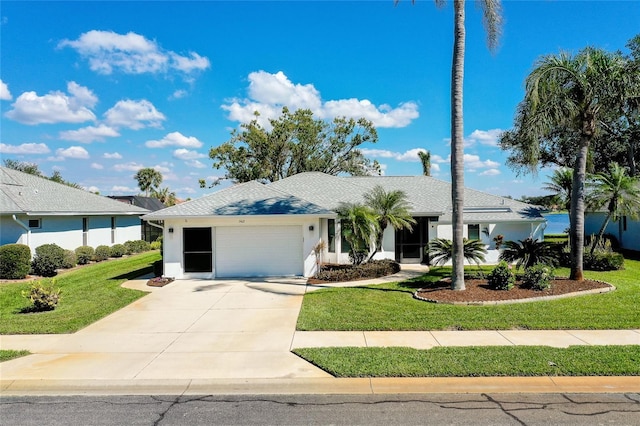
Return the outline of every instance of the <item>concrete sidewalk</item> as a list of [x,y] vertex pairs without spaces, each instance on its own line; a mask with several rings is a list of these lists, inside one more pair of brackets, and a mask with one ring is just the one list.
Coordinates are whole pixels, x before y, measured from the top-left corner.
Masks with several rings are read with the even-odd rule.
[[[191,280],[177,281],[161,288],[146,287],[146,279],[129,281],[126,286],[151,291],[149,295],[74,334],[64,335],[0,335],[0,348],[5,349],[28,349],[32,355],[0,363],[0,394],[5,395],[40,394],[213,394],[320,393],[527,392],[640,392],[640,377],[572,377],[493,378],[337,379],[291,353],[292,348],[332,346],[407,346],[425,349],[437,346],[500,345],[546,345],[564,347],[571,345],[640,344],[640,330],[588,331],[531,331],[517,330],[495,331],[367,332],[298,332],[295,327],[304,293],[320,286],[309,287],[302,278],[256,280]],[[395,277],[374,280],[378,282],[410,278],[423,272],[417,268],[407,268]],[[341,285],[363,285],[360,281]]]

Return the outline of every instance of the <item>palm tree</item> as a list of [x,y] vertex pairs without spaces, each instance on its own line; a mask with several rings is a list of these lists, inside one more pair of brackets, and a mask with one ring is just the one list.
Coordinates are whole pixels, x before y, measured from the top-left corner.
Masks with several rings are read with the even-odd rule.
[[[464,137],[463,114],[463,87],[466,31],[465,26],[465,0],[454,0],[454,39],[451,76],[451,182],[453,246],[452,290],[464,290],[464,224],[463,219],[464,197]],[[483,14],[483,22],[487,35],[487,42],[489,49],[493,51],[497,45],[501,29],[502,17],[501,0],[481,0],[475,3],[481,7]],[[434,0],[437,7],[441,7],[445,4],[445,0]]]
[[629,216],[635,219],[640,216],[640,178],[629,176],[627,170],[616,163],[611,163],[609,169],[606,173],[599,173],[593,176],[588,186],[591,190],[588,195],[588,203],[591,207],[597,209],[607,205],[607,212],[602,225],[591,247],[591,254],[593,254],[601,239],[610,220],[617,221],[623,216]]
[[354,264],[361,264],[366,258],[369,253],[373,237],[376,235],[377,227],[376,215],[369,207],[362,204],[352,203],[341,203],[336,211],[341,222],[342,234],[350,246],[350,256]]
[[371,209],[375,215],[377,226],[375,230],[375,241],[372,253],[369,258],[370,261],[378,251],[382,249],[383,237],[385,229],[390,225],[396,230],[407,229],[411,230],[416,221],[411,215],[409,207],[410,206],[405,192],[400,190],[394,190],[387,192],[381,185],[376,185],[369,193],[364,194],[365,205]]
[[150,193],[158,188],[162,181],[162,174],[158,171],[152,168],[143,168],[138,171],[134,177],[138,182],[138,187],[146,194],[144,195],[148,197]]
[[[437,238],[430,241],[426,251],[434,265],[443,265],[453,258],[453,245],[451,240],[441,238]],[[469,263],[474,263],[480,267],[480,263],[485,262],[485,254],[488,252],[483,243],[479,240],[474,240],[464,239],[464,258]]]
[[152,190],[151,195],[156,198],[167,207],[172,206],[176,204],[176,196],[175,192],[169,191],[171,190],[167,187],[155,190]]
[[572,179],[573,173],[570,168],[559,168],[554,171],[550,178],[550,182],[545,182],[542,188],[555,194],[559,197],[563,207],[565,210],[569,210],[571,202]]
[[423,175],[426,176],[431,176],[431,155],[430,151],[418,151],[418,155],[422,164],[423,171]]
[[619,53],[611,54],[599,49],[587,48],[573,56],[564,53],[546,56],[540,59],[526,81],[525,97],[518,109],[515,130],[506,133],[501,142],[503,147],[514,149],[517,159],[511,156],[509,162],[524,164],[533,172],[541,158],[542,145],[560,134],[576,136],[567,139],[575,142],[570,148],[570,153],[555,153],[573,158],[573,170],[570,212],[571,279],[583,280],[585,184],[588,151],[599,129],[602,117],[610,106],[619,104],[633,86],[634,76],[625,75],[625,60]]
[[519,269],[522,265],[526,269],[534,265],[539,263],[553,266],[556,260],[556,253],[553,246],[547,242],[527,238],[526,240],[512,241],[508,241],[504,243],[505,247],[498,258],[507,262],[516,262],[516,268]]

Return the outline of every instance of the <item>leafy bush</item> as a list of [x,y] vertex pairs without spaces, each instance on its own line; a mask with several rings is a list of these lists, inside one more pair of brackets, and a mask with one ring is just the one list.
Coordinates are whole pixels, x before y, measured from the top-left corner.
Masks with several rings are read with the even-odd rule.
[[162,250],[162,238],[160,237],[154,241],[150,243],[150,249],[153,250]]
[[505,247],[498,259],[508,262],[516,262],[516,269],[519,269],[523,265],[525,269],[539,263],[555,266],[558,256],[554,245],[547,242],[527,238],[527,239],[517,241],[508,241],[504,243]]
[[141,240],[137,240],[133,241],[131,240],[124,243],[125,248],[126,250],[126,254],[132,254],[144,252],[150,250],[150,245],[148,242]]
[[523,286],[539,291],[551,288],[551,282],[554,278],[554,268],[541,264],[537,264],[526,269],[525,270],[523,278]]
[[583,265],[585,270],[602,271],[620,270],[624,268],[624,258],[622,254],[603,250],[596,250],[593,254],[589,253],[585,253],[583,259]]
[[67,269],[74,268],[77,264],[77,257],[74,251],[70,250],[65,250],[64,252],[64,256],[62,264],[62,268]]
[[77,264],[83,265],[87,264],[94,258],[95,250],[90,246],[81,246],[76,248],[75,252],[77,257]]
[[61,290],[54,287],[55,283],[55,280],[44,280],[33,283],[29,291],[23,291],[22,295],[31,301],[32,306],[25,310],[31,312],[36,312],[49,311],[55,309],[61,297]]
[[65,250],[56,244],[45,244],[35,249],[36,254],[32,262],[32,269],[34,274],[46,277],[51,277],[57,274],[57,269],[62,268],[64,264]]
[[509,266],[505,261],[501,261],[488,275],[487,279],[490,287],[496,290],[508,290],[512,289],[515,283],[515,276]]
[[110,257],[118,258],[121,257],[127,253],[127,251],[124,245],[122,244],[116,244],[110,247]]
[[316,278],[323,281],[334,282],[339,282],[352,281],[362,279],[373,278],[390,275],[401,271],[398,262],[388,259],[370,261],[359,265],[324,265],[321,271],[317,274]]
[[110,257],[111,253],[111,250],[109,246],[103,245],[98,245],[100,246],[96,247],[94,257],[95,255],[95,260],[98,262],[106,260]]
[[0,246],[0,278],[5,279],[21,279],[26,277],[30,270],[31,256],[31,252],[28,246],[21,244],[8,244],[6,245]]

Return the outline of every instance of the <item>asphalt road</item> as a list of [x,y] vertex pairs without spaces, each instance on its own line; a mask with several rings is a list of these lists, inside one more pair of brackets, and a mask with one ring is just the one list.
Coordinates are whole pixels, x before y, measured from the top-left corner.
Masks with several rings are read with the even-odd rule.
[[125,396],[0,397],[0,425],[10,425],[211,425],[400,425],[404,424],[439,425],[640,425],[640,394],[425,394],[421,395],[293,395]]

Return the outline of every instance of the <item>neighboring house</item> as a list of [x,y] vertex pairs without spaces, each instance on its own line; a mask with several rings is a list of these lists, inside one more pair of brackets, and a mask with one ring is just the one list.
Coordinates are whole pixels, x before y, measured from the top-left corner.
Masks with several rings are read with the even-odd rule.
[[[137,206],[152,212],[166,208],[166,207],[159,199],[152,197],[138,196],[140,195],[130,196],[126,196],[107,196],[109,198],[135,206]],[[162,235],[162,229],[157,226],[150,225],[149,223],[141,219],[141,229],[142,235],[141,239],[148,242],[152,242]]]
[[95,248],[99,245],[111,245],[141,238],[140,216],[150,211],[120,202],[79,189],[74,188],[36,176],[6,168],[0,166],[0,245],[15,243],[27,244],[32,250],[44,244],[54,243],[66,249],[72,250],[85,244]]
[[[640,251],[640,221],[631,219],[626,216],[615,222],[610,221],[605,230],[605,234],[609,234],[615,237],[619,243],[621,248],[631,250]],[[597,235],[605,219],[607,211],[598,211],[596,212],[589,212],[585,213],[585,236]]]
[[[164,275],[178,278],[203,278],[245,276],[312,276],[318,267],[313,249],[321,240],[327,243],[318,260],[324,263],[331,262],[347,263],[349,259],[342,243],[340,224],[335,212],[340,202],[363,202],[363,195],[379,184],[387,191],[401,189],[407,194],[412,213],[417,222],[412,231],[395,231],[390,227],[385,231],[382,250],[375,258],[391,258],[403,263],[429,262],[423,251],[431,238],[452,238],[450,183],[425,176],[391,177],[339,177],[309,171],[267,185],[254,181],[233,186],[201,198],[145,215],[142,219],[150,221],[164,220]],[[496,262],[498,254],[491,239],[500,234],[507,240],[520,240],[529,237],[542,239],[546,221],[534,206],[466,188],[465,193],[465,237],[480,239],[491,249],[487,261]]]

